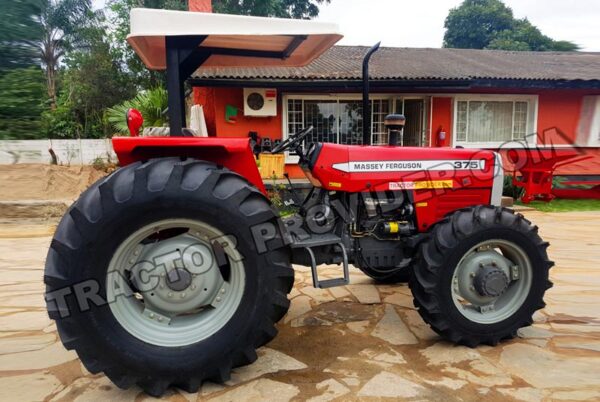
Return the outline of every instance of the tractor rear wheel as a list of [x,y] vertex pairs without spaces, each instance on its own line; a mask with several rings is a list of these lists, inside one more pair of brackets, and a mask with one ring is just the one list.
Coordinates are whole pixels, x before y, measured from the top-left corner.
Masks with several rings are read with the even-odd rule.
[[162,158],[126,166],[93,185],[70,208],[59,225],[51,244],[45,268],[46,298],[50,317],[55,320],[60,337],[66,348],[77,352],[83,364],[92,373],[104,372],[118,387],[125,388],[137,384],[150,395],[161,396],[169,386],[177,386],[189,392],[196,392],[203,380],[226,382],[233,367],[251,363],[257,358],[255,349],[271,340],[278,333],[273,325],[285,315],[289,305],[287,296],[294,282],[289,252],[277,230],[269,232],[269,240],[260,244],[253,236],[253,227],[280,228],[277,216],[266,197],[239,175],[210,163],[192,159]]
[[545,291],[553,285],[549,280],[549,269],[554,265],[548,258],[546,251],[548,244],[541,239],[535,226],[521,215],[500,207],[479,206],[456,211],[432,228],[429,239],[420,246],[413,274],[409,283],[414,297],[414,303],[423,319],[440,335],[453,342],[473,347],[479,344],[494,345],[504,339],[515,337],[519,328],[532,324],[534,311],[545,307],[543,299]]

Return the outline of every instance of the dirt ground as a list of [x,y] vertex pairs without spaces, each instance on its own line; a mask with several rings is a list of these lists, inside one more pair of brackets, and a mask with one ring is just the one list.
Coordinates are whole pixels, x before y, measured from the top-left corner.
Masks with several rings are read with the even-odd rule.
[[[171,389],[162,399],[173,401],[200,401],[379,400],[389,398],[408,400],[488,401],[600,400],[600,213],[546,213],[527,211],[526,216],[539,225],[542,236],[552,243],[549,252],[556,265],[550,273],[555,286],[546,294],[547,307],[535,315],[535,324],[521,331],[518,338],[495,347],[482,346],[475,349],[454,346],[443,341],[424,324],[413,307],[409,289],[405,285],[387,286],[376,285],[356,269],[351,270],[351,285],[327,290],[312,289],[309,269],[297,267],[290,311],[278,326],[279,334],[273,342],[259,350],[259,358],[252,366],[236,369],[226,386],[206,383],[197,395]],[[14,219],[0,220],[0,400],[105,401],[139,401],[152,399],[136,388],[120,391],[102,375],[92,375],[85,370],[74,353],[64,350],[58,339],[55,326],[47,317],[43,299],[43,264],[56,219]],[[337,275],[338,267],[330,266],[323,269],[325,276]],[[71,182],[71,189],[92,179],[87,176]]]
[[68,206],[88,187],[107,173],[89,166],[63,166],[36,164],[19,164],[17,165],[0,165],[0,220],[7,219],[40,218],[56,218],[61,217]]
[[18,165],[0,165],[0,179],[2,183],[2,187],[7,186],[6,191],[0,191],[0,201],[13,201],[32,200],[54,201],[61,200],[72,201],[91,184],[107,174],[90,166],[63,166],[36,164],[20,164]]

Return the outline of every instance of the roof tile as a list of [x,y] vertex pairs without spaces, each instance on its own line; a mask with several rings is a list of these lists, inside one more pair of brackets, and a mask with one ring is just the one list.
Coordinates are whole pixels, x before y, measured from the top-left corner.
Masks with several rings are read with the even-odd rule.
[[[572,52],[526,52],[487,50],[432,48],[382,48],[371,58],[370,77],[374,80],[443,80],[488,79],[562,80],[600,80],[600,53]],[[360,46],[334,46],[306,67],[292,67],[218,68],[202,67],[195,72],[192,77],[206,79],[333,80],[360,80],[362,72],[362,60],[369,48]]]

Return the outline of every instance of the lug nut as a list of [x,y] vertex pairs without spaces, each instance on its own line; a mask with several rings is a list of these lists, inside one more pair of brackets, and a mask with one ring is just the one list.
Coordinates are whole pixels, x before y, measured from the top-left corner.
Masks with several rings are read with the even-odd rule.
[[158,317],[158,321],[161,322],[163,321],[163,317]]
[[155,316],[155,314],[154,313],[150,313],[150,318],[152,318],[152,320]]
[[196,285],[194,284],[192,284],[191,287],[192,290],[195,290],[196,289]]
[[221,300],[220,296],[219,298],[218,296],[216,299],[217,302],[220,302]]
[[180,297],[183,299],[184,297],[185,299],[186,294],[185,293],[181,293]]
[[173,293],[172,292],[168,292],[168,297],[172,297],[173,295]]
[[225,293],[225,289],[223,289],[225,288],[221,289],[221,293],[224,294]]
[[475,273],[473,272],[471,272],[470,275],[471,278],[474,278],[475,277]]

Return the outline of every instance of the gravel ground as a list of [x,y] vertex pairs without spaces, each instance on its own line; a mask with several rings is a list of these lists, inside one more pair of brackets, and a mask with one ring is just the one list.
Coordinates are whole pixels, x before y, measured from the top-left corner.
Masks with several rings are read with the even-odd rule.
[[[539,225],[542,236],[553,244],[548,251],[557,264],[551,273],[555,286],[547,294],[547,307],[536,315],[534,325],[521,331],[519,338],[493,348],[486,346],[470,349],[443,342],[424,324],[413,307],[409,289],[405,286],[378,286],[354,268],[350,286],[324,290],[312,289],[309,270],[298,266],[290,311],[279,326],[279,336],[259,353],[259,359],[253,365],[236,370],[226,386],[206,383],[197,395],[171,389],[162,399],[176,401],[216,400],[223,401],[354,400],[358,399],[457,400],[600,400],[600,213],[545,213],[527,211],[525,215]],[[43,298],[42,269],[53,226],[46,221],[16,220],[0,223],[0,400],[99,400],[151,400],[136,388],[125,391],[117,389],[103,375],[92,375],[85,370],[74,353],[64,350],[58,339],[55,327],[46,315]],[[324,268],[325,275],[335,275],[337,267]]]

